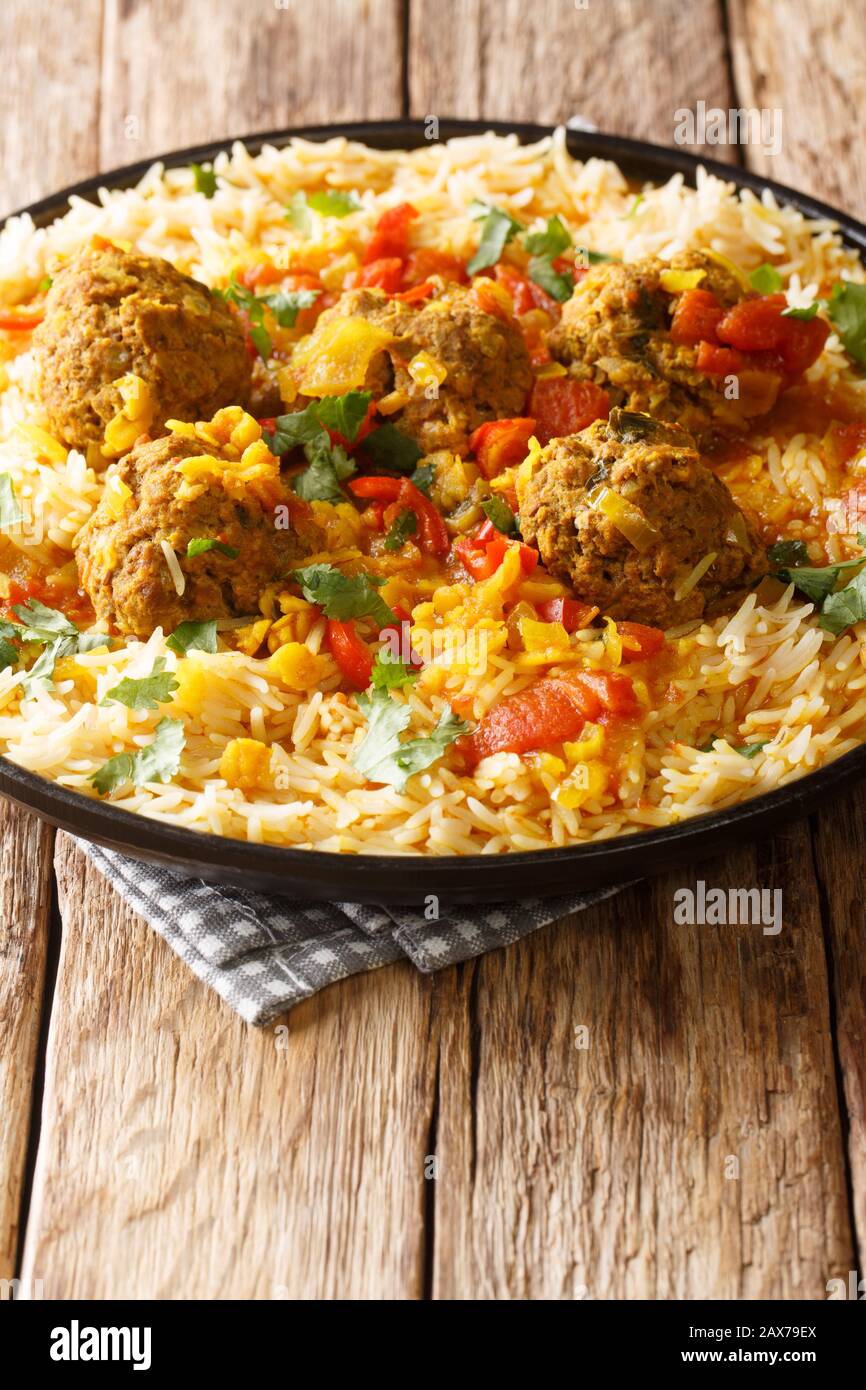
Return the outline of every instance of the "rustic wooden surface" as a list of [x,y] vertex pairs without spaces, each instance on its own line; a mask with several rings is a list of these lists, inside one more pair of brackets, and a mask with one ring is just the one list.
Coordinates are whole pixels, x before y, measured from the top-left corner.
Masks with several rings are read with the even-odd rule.
[[[427,979],[402,966],[333,986],[270,1030],[249,1030],[121,903],[66,835],[56,837],[54,912],[48,912],[53,836],[10,806],[0,816],[4,856],[0,892],[0,1276],[42,1280],[45,1297],[824,1298],[827,1280],[864,1264],[866,1236],[866,990],[861,865],[866,794],[858,794],[757,846],[659,879],[504,951]],[[187,143],[287,123],[427,113],[557,121],[578,114],[604,128],[671,144],[677,107],[752,104],[782,108],[785,140],[779,156],[715,148],[866,216],[866,190],[856,138],[866,85],[866,16],[844,0],[695,0],[685,20],[680,0],[558,0],[320,1],[226,0],[103,0],[68,6],[7,0],[0,15],[6,74],[0,97],[0,137],[6,209],[94,171]],[[674,927],[671,894],[700,876],[714,885],[782,887],[786,925],[775,938],[752,928]]]

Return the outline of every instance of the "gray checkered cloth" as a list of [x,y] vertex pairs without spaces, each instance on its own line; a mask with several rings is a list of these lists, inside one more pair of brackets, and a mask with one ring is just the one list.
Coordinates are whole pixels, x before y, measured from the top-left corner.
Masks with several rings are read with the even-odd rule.
[[244,1020],[260,1027],[326,986],[347,977],[408,958],[425,974],[511,944],[562,916],[582,910],[621,890],[616,887],[562,897],[448,910],[434,922],[410,908],[389,908],[346,903],[324,904],[267,896],[208,884],[83,842],[81,848],[131,907],[160,934],[201,980],[216,990]]

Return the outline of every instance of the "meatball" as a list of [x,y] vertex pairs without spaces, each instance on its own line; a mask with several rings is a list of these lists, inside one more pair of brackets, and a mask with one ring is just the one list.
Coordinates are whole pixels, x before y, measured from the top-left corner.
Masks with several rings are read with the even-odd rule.
[[[373,355],[364,385],[377,399],[394,392],[409,399],[387,419],[417,442],[426,455],[442,448],[467,453],[469,434],[484,422],[521,415],[534,377],[521,330],[514,320],[482,311],[471,290],[440,284],[437,296],[420,307],[407,305],[370,288],[345,292],[336,305],[321,315],[316,329],[319,334],[340,319],[362,317],[393,335],[394,343]],[[427,353],[446,373],[438,388],[416,383],[407,368],[418,352]]]
[[682,425],[700,438],[721,430],[741,428],[749,417],[763,414],[774,405],[782,378],[771,371],[744,370],[738,373],[738,399],[727,399],[725,375],[709,375],[697,369],[698,346],[673,342],[670,332],[671,320],[683,292],[669,287],[678,274],[702,275],[694,288],[709,291],[726,311],[743,298],[743,291],[734,276],[708,256],[696,252],[675,256],[669,264],[653,257],[627,264],[612,263],[594,266],[580,282],[564,307],[560,323],[547,336],[551,354],[579,377],[605,385],[616,404]]
[[132,373],[146,382],[155,407],[145,426],[153,435],[161,432],[166,419],[210,419],[220,406],[245,403],[250,384],[251,366],[239,320],[224,302],[213,296],[206,286],[181,273],[165,260],[125,252],[111,245],[79,254],[56,274],[47,298],[45,317],[33,337],[43,400],[54,432],[68,444],[82,449],[102,441],[106,424],[118,414],[124,404],[117,382]]
[[[261,591],[280,578],[304,555],[321,545],[321,535],[312,523],[294,519],[295,531],[277,527],[274,513],[251,487],[228,492],[217,475],[201,476],[191,485],[177,467],[186,459],[220,458],[219,445],[172,434],[155,441],[138,443],[129,454],[107,468],[104,498],[76,538],[76,555],[82,583],[98,615],[119,632],[146,639],[157,625],[169,632],[185,619],[203,620],[256,614]],[[185,582],[184,593],[179,595],[163,545],[172,547]],[[190,540],[214,539],[227,549],[211,548],[191,558],[186,554]]]
[[[687,620],[710,616],[732,605],[766,573],[768,565],[754,525],[738,508],[726,487],[701,460],[692,437],[682,429],[616,407],[607,421],[597,421],[581,433],[554,440],[542,451],[523,496],[520,514],[523,538],[538,545],[542,560],[552,573],[571,582],[579,598],[599,606],[604,614],[666,628]],[[696,570],[705,563],[695,583]]]

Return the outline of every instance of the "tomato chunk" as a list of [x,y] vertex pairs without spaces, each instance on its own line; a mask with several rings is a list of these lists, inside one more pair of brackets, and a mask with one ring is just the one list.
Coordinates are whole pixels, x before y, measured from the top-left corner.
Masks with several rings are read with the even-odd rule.
[[690,289],[682,294],[675,309],[670,329],[671,340],[676,344],[694,345],[702,341],[716,342],[716,331],[719,323],[726,313],[712,292],[699,289]]
[[353,620],[341,621],[330,619],[327,625],[327,638],[329,649],[344,678],[358,689],[365,689],[370,683],[373,665],[373,658],[369,646],[358,637]]
[[586,628],[599,611],[597,607],[588,605],[572,598],[563,596],[547,600],[537,606],[539,619],[544,622],[558,622],[570,633]]
[[835,459],[840,464],[844,464],[866,450],[866,422],[856,422],[844,425],[834,425],[831,430],[830,437],[831,445]]
[[782,293],[743,300],[728,311],[717,325],[717,339],[740,351],[749,353],[770,352],[778,354],[789,383],[802,375],[821,353],[830,330],[825,320],[817,316],[808,321],[784,316],[788,301]]
[[700,343],[696,363],[697,369],[707,375],[735,375],[745,368],[746,360],[743,354],[735,350],[704,341]]
[[631,621],[617,621],[617,628],[622,640],[622,660],[627,662],[649,658],[661,651],[665,644],[664,632],[660,629]]
[[529,408],[536,421],[536,434],[542,444],[546,444],[553,438],[579,432],[597,419],[606,418],[611,407],[608,393],[594,383],[579,381],[570,376],[537,379],[532,389]]
[[410,252],[406,258],[403,280],[404,288],[410,288],[420,284],[432,276],[439,276],[443,279],[465,284],[468,279],[463,262],[453,255],[430,248],[423,247]]
[[498,262],[494,268],[495,279],[509,294],[513,303],[515,316],[519,317],[537,308],[542,309],[550,315],[552,319],[558,320],[561,312],[561,306],[532,281],[509,264]]
[[390,294],[398,292],[402,283],[403,271],[403,260],[399,257],[382,257],[365,263],[358,273],[356,282],[358,286],[379,288]]
[[602,672],[585,671],[566,677],[545,677],[535,682],[523,691],[502,700],[487,713],[473,734],[461,742],[461,748],[471,766],[495,752],[522,753],[576,737],[587,720],[596,720],[605,715],[629,716],[637,709],[632,685],[628,677]]
[[0,329],[7,331],[14,331],[29,332],[35,329],[42,321],[45,315],[41,310],[32,312],[18,312],[0,313]]
[[379,219],[373,236],[364,253],[363,259],[365,266],[381,259],[398,258],[402,260],[407,257],[410,222],[419,215],[417,209],[407,202],[386,211]]
[[528,448],[528,441],[535,431],[536,421],[528,416],[485,423],[476,429],[469,438],[469,445],[475,455],[478,465],[485,477],[492,478],[505,468],[524,459]]
[[394,502],[400,507],[414,511],[418,526],[417,544],[427,555],[444,556],[450,550],[450,539],[442,517],[433,503],[408,479],[385,475],[355,477],[348,484],[349,491],[356,497],[379,502]]

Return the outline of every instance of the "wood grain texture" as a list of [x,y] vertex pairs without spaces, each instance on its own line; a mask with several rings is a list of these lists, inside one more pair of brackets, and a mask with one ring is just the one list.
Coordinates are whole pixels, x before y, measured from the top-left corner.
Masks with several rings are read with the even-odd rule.
[[827,1279],[848,1270],[851,1251],[819,910],[804,829],[797,827],[774,841],[766,859],[745,851],[701,868],[708,884],[725,888],[759,883],[784,890],[784,928],[775,938],[752,926],[677,926],[673,922],[674,888],[695,885],[695,872],[665,876],[505,952],[483,958],[466,971],[449,1010],[457,1025],[444,1031],[437,1149],[435,1295],[441,1298],[824,1298]]
[[866,103],[866,16],[862,5],[838,0],[729,0],[731,49],[740,105],[782,111],[782,148],[777,155],[763,156],[759,150],[747,149],[748,162],[762,174],[816,195],[861,217],[866,213],[866,171],[863,166],[860,131]]
[[[409,85],[412,115],[452,115],[556,123],[578,115],[607,131],[673,144],[677,108],[691,108],[699,97],[728,108],[730,95],[724,36],[717,0],[692,0],[686,18],[681,0],[614,0],[582,6],[570,0],[500,0],[495,4],[466,0],[448,0],[438,4],[412,3],[410,11]],[[722,159],[731,152],[714,150]]]
[[179,963],[169,948],[123,904],[67,836],[58,836],[56,867],[65,929],[49,1040],[43,1122],[23,1269],[24,1278],[42,1278],[46,1298],[418,1298],[424,1271],[423,1176],[434,1080],[434,1052],[429,1048],[431,986],[407,966],[373,973],[324,992],[295,1010],[288,1025],[252,1030]]
[[105,0],[105,25],[101,79],[100,154],[104,169],[193,143],[288,125],[400,115],[402,34],[400,0],[317,0],[313,8],[304,0],[259,0],[254,6],[239,0],[220,0],[219,4],[177,3],[173,0]]
[[0,1279],[13,1278],[19,1237],[19,1219],[32,1106],[34,1078],[44,988],[51,886],[50,861],[51,831],[7,802],[0,800],[0,853],[4,870],[0,878],[0,1118]]

